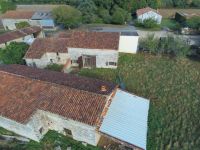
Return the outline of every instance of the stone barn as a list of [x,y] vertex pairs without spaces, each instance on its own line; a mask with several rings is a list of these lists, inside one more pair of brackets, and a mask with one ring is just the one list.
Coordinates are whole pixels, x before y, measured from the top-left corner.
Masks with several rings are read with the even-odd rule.
[[0,65],[0,126],[17,134],[22,136],[39,142],[42,137],[50,130],[54,130],[60,133],[70,137],[78,141],[84,142],[96,146],[103,137],[105,137],[131,149],[138,150],[146,149],[147,125],[149,101],[143,98],[138,97],[130,93],[120,90],[117,85],[109,82],[57,72],[45,70],[19,65]]

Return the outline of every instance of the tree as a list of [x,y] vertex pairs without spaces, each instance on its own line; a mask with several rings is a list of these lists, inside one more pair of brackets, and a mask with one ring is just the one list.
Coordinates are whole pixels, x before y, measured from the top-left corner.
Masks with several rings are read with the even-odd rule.
[[28,22],[24,21],[22,22],[20,22],[15,24],[17,29],[21,29],[26,27],[30,27],[30,24]]
[[95,22],[96,18],[97,18],[96,14],[97,8],[95,4],[92,0],[80,0],[80,2],[77,8],[81,11],[83,17],[81,18],[83,18],[83,22],[86,23],[91,23]]
[[131,20],[132,19],[131,14],[126,11],[125,10],[121,8],[116,6],[114,9],[114,11],[112,17],[112,23],[117,24],[124,24],[126,22]]
[[56,8],[52,11],[53,16],[58,24],[63,24],[65,28],[73,28],[78,26],[79,24],[80,26],[81,20],[81,12],[75,8],[70,6],[60,6]]
[[102,9],[104,8],[98,10],[98,12],[99,17],[101,17],[102,18],[104,23],[110,23],[111,21],[111,17],[108,10],[106,9]]
[[8,10],[15,10],[16,9],[16,5],[14,3],[2,0],[0,2],[0,12],[4,13]]
[[29,46],[27,44],[23,43],[12,42],[7,46],[6,47],[6,48],[1,49],[0,52],[0,61],[4,63],[5,64],[24,64],[24,62],[23,58]]

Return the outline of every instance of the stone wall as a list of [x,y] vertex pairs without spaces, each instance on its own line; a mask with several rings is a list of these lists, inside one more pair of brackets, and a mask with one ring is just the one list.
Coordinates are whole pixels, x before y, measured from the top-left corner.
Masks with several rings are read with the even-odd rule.
[[85,142],[92,145],[96,146],[99,140],[100,135],[98,133],[95,129],[97,128],[86,124],[68,119],[58,115],[48,112],[40,110],[37,110],[31,118],[29,119],[27,124],[24,124],[18,123],[12,120],[4,118],[5,117],[0,117],[0,126],[19,135],[39,142],[40,138],[41,140],[45,134],[50,130],[54,130],[62,134],[67,135],[64,130],[65,129],[66,129],[70,130],[72,134],[71,137],[76,140],[79,141]]
[[91,49],[75,48],[68,48],[68,52],[72,61],[74,60],[77,61],[79,57],[85,55],[96,56],[96,67],[99,68],[117,68],[117,64],[116,66],[114,65],[109,65],[108,62],[113,62],[117,63],[118,61],[118,51],[116,50],[107,50],[95,49]]
[[26,64],[29,66],[34,66],[38,68],[45,68],[47,65],[55,63],[56,64],[64,65],[66,64],[68,59],[69,59],[69,55],[66,53],[58,53],[58,56],[57,53],[46,53],[39,59],[30,59],[25,58]]

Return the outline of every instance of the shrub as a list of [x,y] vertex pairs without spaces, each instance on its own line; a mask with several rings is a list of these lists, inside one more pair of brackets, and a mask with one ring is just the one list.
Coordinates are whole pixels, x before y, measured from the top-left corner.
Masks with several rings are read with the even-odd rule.
[[183,57],[188,56],[186,55],[190,54],[190,47],[188,43],[184,40],[181,38],[173,36],[168,36],[160,39],[160,40],[157,38],[152,34],[151,34],[147,36],[147,37],[140,40],[140,46],[143,52],[144,51],[148,51],[153,54],[167,54],[172,56]]
[[46,66],[48,67],[44,68],[49,70],[61,72],[64,66],[63,65],[53,64],[49,64],[49,65]]
[[16,5],[12,2],[6,1],[1,0],[0,3],[0,12],[4,13],[9,10],[15,10],[16,9]]
[[30,25],[28,22],[24,21],[22,22],[20,22],[15,24],[17,29],[21,29],[27,27],[31,26]]
[[143,20],[143,27],[146,28],[154,28],[158,27],[158,25],[156,20],[152,18],[147,19]]
[[200,17],[193,17],[191,18],[186,20],[186,23],[185,23],[187,27],[198,30],[200,29]]
[[29,46],[27,44],[23,43],[12,42],[7,46],[6,47],[6,48],[1,49],[0,52],[0,61],[4,63],[5,64],[24,64],[24,62],[23,58]]
[[135,26],[139,27],[148,28],[155,28],[159,27],[159,26],[156,20],[152,18],[148,18],[150,19],[145,19],[142,21],[143,20],[138,20],[138,19],[134,21]]

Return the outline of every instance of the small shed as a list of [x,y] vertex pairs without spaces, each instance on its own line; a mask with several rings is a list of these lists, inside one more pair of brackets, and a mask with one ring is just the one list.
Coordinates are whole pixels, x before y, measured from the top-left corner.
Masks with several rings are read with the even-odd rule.
[[162,20],[162,17],[157,10],[153,9],[149,7],[147,7],[145,8],[139,9],[136,11],[137,19],[143,22],[144,20],[152,18],[153,19],[156,21],[157,21],[158,24],[160,24]]

